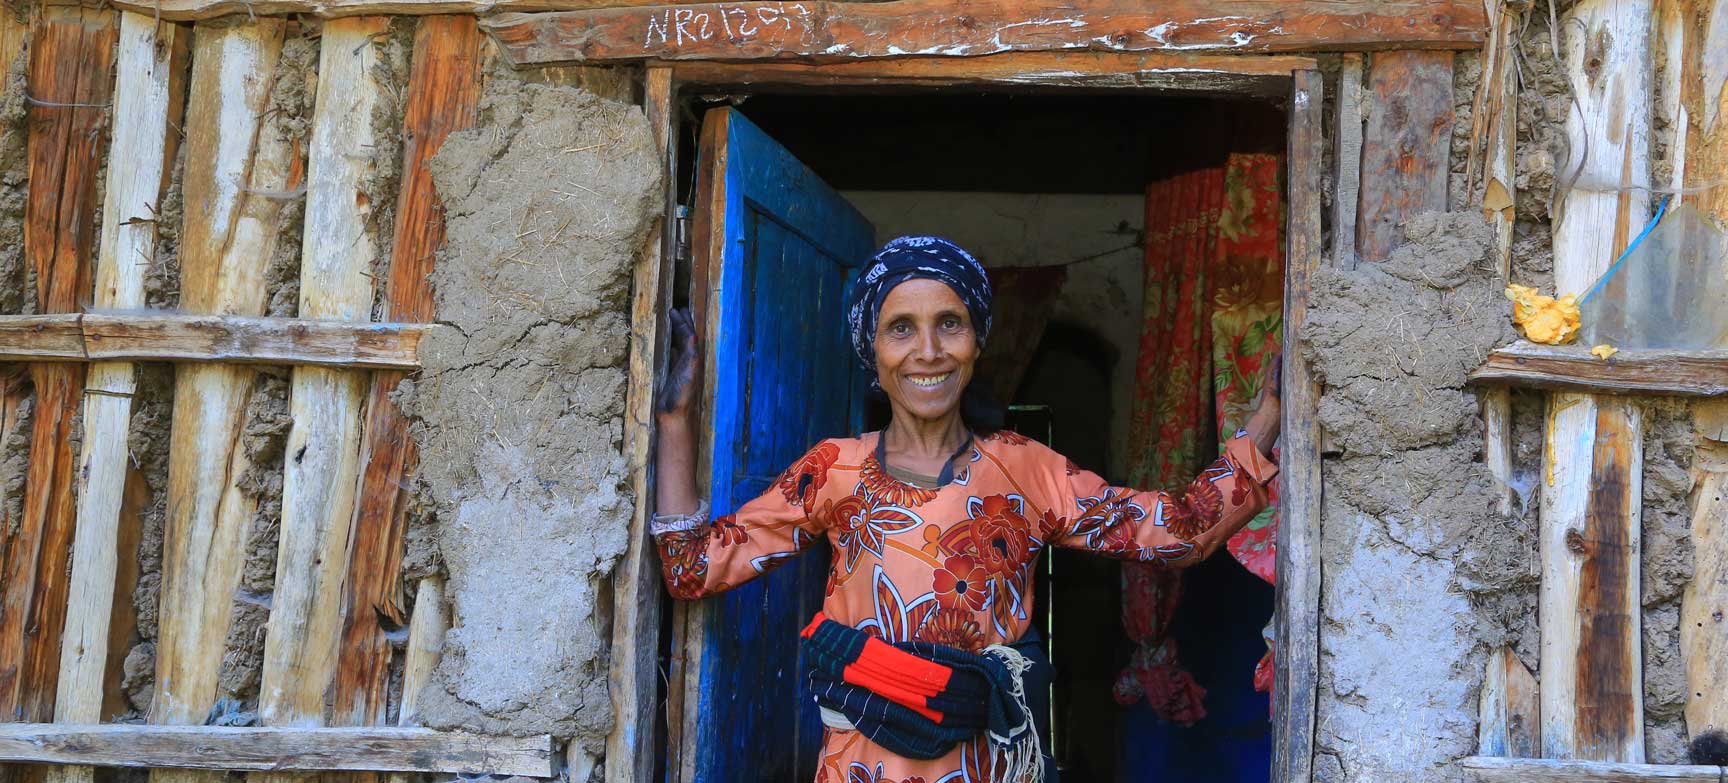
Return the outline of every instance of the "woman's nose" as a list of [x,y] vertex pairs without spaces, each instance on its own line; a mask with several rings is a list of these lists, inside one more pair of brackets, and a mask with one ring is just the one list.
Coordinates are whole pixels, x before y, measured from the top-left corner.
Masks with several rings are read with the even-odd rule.
[[919,358],[930,360],[938,359],[941,354],[941,344],[939,336],[933,329],[921,330],[917,348],[917,354]]

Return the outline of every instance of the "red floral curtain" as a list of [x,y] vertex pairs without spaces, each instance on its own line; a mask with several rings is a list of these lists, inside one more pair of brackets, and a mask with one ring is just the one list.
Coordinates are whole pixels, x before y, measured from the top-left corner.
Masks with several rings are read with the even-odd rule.
[[[1130,485],[1173,489],[1186,483],[1218,454],[1219,444],[1243,423],[1258,393],[1262,364],[1280,346],[1283,268],[1281,162],[1275,154],[1231,154],[1224,167],[1188,173],[1153,184],[1147,194],[1144,320],[1130,430]],[[1145,700],[1161,717],[1188,726],[1204,716],[1204,691],[1181,665],[1169,627],[1182,592],[1181,571],[1128,563],[1123,568],[1123,624],[1136,649],[1113,689],[1116,700],[1125,705]],[[1273,578],[1276,488],[1273,505],[1228,542],[1228,550],[1253,573],[1270,582]],[[1254,674],[1257,689],[1271,690],[1270,649]]]

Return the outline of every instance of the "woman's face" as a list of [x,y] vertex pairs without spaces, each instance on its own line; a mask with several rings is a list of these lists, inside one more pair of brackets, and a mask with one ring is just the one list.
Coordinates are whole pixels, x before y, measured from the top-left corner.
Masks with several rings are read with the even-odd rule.
[[980,351],[965,302],[946,284],[932,279],[911,279],[892,288],[884,300],[879,313],[874,345],[879,382],[891,401],[896,414],[931,420],[939,419],[957,410],[964,390],[971,377]]

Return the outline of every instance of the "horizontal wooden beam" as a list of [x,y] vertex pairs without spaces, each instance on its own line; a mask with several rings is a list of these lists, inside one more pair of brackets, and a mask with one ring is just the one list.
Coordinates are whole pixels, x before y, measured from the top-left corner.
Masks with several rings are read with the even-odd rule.
[[419,368],[418,343],[432,327],[426,324],[356,323],[289,318],[164,314],[89,313],[0,317],[0,361],[99,361],[116,360],[300,365],[411,370]]
[[474,735],[419,728],[281,728],[147,725],[135,724],[79,725],[29,723],[0,723],[0,761],[142,768],[178,768],[218,770],[365,771],[430,772],[514,775],[545,778],[553,775],[552,739],[546,735],[522,737]]
[[1548,346],[1521,341],[1492,352],[1483,365],[1471,373],[1470,379],[1478,383],[1548,389],[1620,394],[1658,394],[1692,396],[1718,396],[1728,394],[1728,350],[1690,351],[1656,350],[1621,350],[1605,360],[1594,357],[1586,346]]
[[1281,0],[1172,0],[1151,4],[1138,0],[1091,0],[1049,6],[1024,0],[891,0],[887,2],[836,2],[797,0],[650,6],[534,14],[503,14],[484,22],[510,60],[518,65],[646,59],[683,60],[766,60],[845,61],[863,58],[912,56],[973,57],[1014,51],[1203,52],[1300,52],[1371,49],[1455,49],[1479,47],[1487,23],[1482,3],[1469,0],[1331,0],[1324,2]]
[[1470,757],[1458,761],[1465,780],[1477,783],[1632,783],[1651,781],[1668,781],[1678,783],[1721,783],[1728,780],[1728,769],[1715,766],[1680,766],[1540,759],[1523,759],[1488,757]]
[[749,88],[756,90],[795,92],[803,90],[892,87],[926,88],[991,85],[1005,89],[1076,88],[1129,89],[1188,92],[1221,92],[1281,95],[1289,92],[1292,72],[1318,67],[1312,58],[1293,56],[1194,55],[1161,53],[1129,54],[1086,52],[1022,52],[970,58],[915,58],[877,59],[824,65],[784,62],[747,62],[682,61],[674,64],[674,78],[681,87]]

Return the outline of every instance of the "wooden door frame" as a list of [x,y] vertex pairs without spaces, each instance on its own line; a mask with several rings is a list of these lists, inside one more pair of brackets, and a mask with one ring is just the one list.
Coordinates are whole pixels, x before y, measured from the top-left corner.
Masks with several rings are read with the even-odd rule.
[[[1276,660],[1273,781],[1306,783],[1311,780],[1316,710],[1321,565],[1318,558],[1321,485],[1317,416],[1318,390],[1295,339],[1306,318],[1310,276],[1321,260],[1322,79],[1314,59],[1295,56],[1263,56],[1026,52],[966,58],[866,59],[843,63],[652,61],[646,64],[644,105],[662,152],[668,179],[661,223],[679,212],[675,184],[678,90],[831,93],[889,93],[953,89],[1056,93],[1093,90],[1287,99],[1289,116],[1287,159],[1284,418],[1280,476],[1281,518],[1277,535]],[[643,401],[626,423],[631,464],[637,467],[638,510],[632,521],[632,549],[618,578],[611,677],[616,724],[609,740],[606,780],[650,783],[663,746],[667,781],[691,783],[695,757],[680,739],[692,735],[698,715],[685,713],[700,682],[687,675],[700,670],[706,609],[703,602],[676,602],[671,609],[675,640],[683,643],[672,651],[665,706],[666,744],[656,744],[658,671],[651,663],[658,650],[663,591],[650,577],[658,562],[647,551],[646,521],[652,516],[652,403]],[[669,307],[676,230],[660,230],[645,250],[637,270],[632,329],[631,383],[650,385],[641,398],[651,397],[658,357],[664,355],[664,316]],[[707,443],[701,444],[701,464],[708,464]]]

